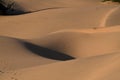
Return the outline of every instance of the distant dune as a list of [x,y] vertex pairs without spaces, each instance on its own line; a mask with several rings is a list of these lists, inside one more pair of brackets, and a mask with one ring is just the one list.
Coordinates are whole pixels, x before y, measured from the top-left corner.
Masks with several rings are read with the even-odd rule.
[[0,2],[0,80],[119,80],[120,78],[120,71],[119,73],[120,67],[120,37],[120,17],[119,15],[120,11],[120,7],[119,3],[107,2],[103,2],[100,0],[61,0],[59,1],[53,0],[2,0]]

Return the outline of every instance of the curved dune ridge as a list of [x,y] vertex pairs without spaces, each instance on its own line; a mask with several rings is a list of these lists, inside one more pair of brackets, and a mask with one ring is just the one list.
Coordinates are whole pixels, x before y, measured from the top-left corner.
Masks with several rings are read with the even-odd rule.
[[120,7],[119,7],[116,9],[117,10],[113,12],[111,16],[110,14],[110,18],[109,16],[108,19],[106,21],[106,26],[107,26],[120,25],[119,20],[120,22],[119,18],[120,19],[118,15],[119,15],[120,11]]
[[[102,53],[100,55],[107,53],[108,53],[120,50],[120,40],[119,36],[120,34],[120,30],[118,31],[113,31],[109,32],[109,28],[108,31],[104,29],[103,28],[100,32],[99,28],[98,30],[92,30],[94,31],[90,30],[67,30],[55,32],[51,34],[49,34],[49,35],[42,38],[27,40],[38,45],[41,45],[50,49],[51,49],[62,52],[75,57],[82,57],[95,56],[100,54],[98,53]],[[118,29],[120,29],[119,27]],[[99,43],[101,44],[98,44]]]
[[[4,36],[8,36],[12,37],[23,38],[25,39],[34,38],[38,36],[41,37],[50,33],[56,31],[67,29],[82,29],[95,28],[102,27],[101,24],[101,19],[102,21],[104,17],[105,18],[107,12],[116,7],[118,7],[119,6],[109,5],[111,6],[102,5],[102,4],[98,6],[92,6],[88,8],[88,7],[67,8],[57,9],[52,10],[40,11],[36,13],[26,14],[27,15],[13,16],[2,17],[2,20],[0,20],[0,25],[1,23],[0,30],[0,34]],[[24,27],[24,25],[29,26],[30,26],[28,30],[28,27]],[[8,25],[11,25],[11,27],[6,26]],[[14,31],[16,31],[16,34],[14,34]],[[97,12],[96,13],[96,14],[93,13]],[[73,24],[68,24],[71,23]],[[34,31],[33,29],[34,27]]]
[[29,13],[39,11],[51,9],[55,9],[63,7],[68,7],[79,6],[90,5],[96,2],[98,2],[98,0],[92,0],[94,1],[90,0],[89,1],[87,0],[73,0],[75,1],[71,0],[63,0],[59,1],[53,0],[50,1],[46,0],[30,0],[32,1],[27,0],[23,1],[24,0],[1,0],[0,3],[4,6],[4,10],[6,10],[5,14],[11,15],[14,14],[12,15],[20,14]]
[[[73,0],[66,0],[62,1],[64,0],[59,1],[53,0],[49,1],[43,0],[30,0],[32,1],[26,0],[27,1],[19,0],[1,0],[0,2],[3,6],[1,9],[5,10],[5,14],[7,15],[11,15],[14,14],[12,15],[20,14],[29,13],[39,11],[51,9],[55,9],[63,7],[67,7],[69,6],[70,7],[72,5],[76,5],[76,2],[77,3],[79,2],[79,4],[78,4],[77,5],[82,4],[81,3],[81,2],[84,3],[84,1],[80,1],[76,0],[72,1]],[[68,1],[73,2],[73,4],[69,3],[68,2]],[[67,6],[66,5],[67,3]]]
[[0,50],[1,51],[0,58],[0,65],[3,65],[1,66],[0,66],[0,70],[5,70],[5,71],[7,70],[11,70],[27,67],[31,66],[40,65],[51,63],[55,62],[57,61],[53,59],[49,59],[41,56],[38,56],[34,54],[30,51],[26,49],[25,44],[20,40],[15,39],[6,37],[0,37],[0,45],[1,43]]
[[0,80],[119,80],[120,78],[119,74],[120,74],[119,70],[120,64],[120,24],[119,10],[120,8],[118,3],[106,2],[104,3],[99,0],[62,0],[58,1],[54,0],[14,0],[0,0],[0,58]]

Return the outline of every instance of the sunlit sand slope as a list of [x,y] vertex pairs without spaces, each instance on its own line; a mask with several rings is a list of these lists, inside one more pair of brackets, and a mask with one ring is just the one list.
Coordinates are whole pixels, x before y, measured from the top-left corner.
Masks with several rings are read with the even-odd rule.
[[119,17],[120,11],[120,7],[118,7],[118,9],[117,7],[111,15],[109,15],[109,16],[106,21],[106,22],[105,26],[109,26],[120,25],[120,15]]
[[120,50],[120,36],[119,38],[120,32],[120,26],[114,26],[110,28],[94,29],[90,29],[78,30],[74,29],[68,30],[64,30],[56,32],[54,32],[48,35],[49,36],[44,36],[43,38],[39,38],[28,40],[29,41],[35,44],[46,47],[50,49],[55,50],[60,52],[65,53],[72,56],[77,57],[88,57],[93,56],[100,55],[116,51]]
[[22,69],[23,70],[12,71],[4,73],[2,73],[1,79],[4,80],[17,80],[15,79],[20,80],[18,79],[23,80],[37,80],[41,79],[46,80],[62,80],[60,79],[64,80],[68,79],[69,80],[81,80],[79,79],[84,80],[112,80],[114,79],[119,80],[120,78],[119,74],[120,74],[119,70],[120,64],[119,65],[120,61],[120,52],[116,52],[112,53],[109,53],[111,54],[101,56],[88,58],[86,59],[81,59],[65,62],[57,63],[44,66],[38,66],[30,68]]
[[[0,20],[0,80],[120,80],[120,75],[119,77],[120,71],[120,31],[120,19],[119,12],[120,8],[118,3],[106,2],[104,3],[99,0],[59,0],[61,1],[55,0],[0,0],[4,2],[0,6],[1,11]],[[1,6],[6,9],[2,9]]]
[[100,0],[88,0],[90,1],[84,0],[73,0],[75,1],[71,0],[60,0],[62,1],[50,0],[51,1],[47,0],[30,0],[32,1],[27,0],[23,1],[25,0],[1,0],[1,3],[6,7],[8,7],[7,14],[17,14],[26,13],[40,11],[42,10],[53,9],[64,7],[70,7],[83,6],[98,5],[99,2],[100,4]]
[[0,72],[1,70],[3,71],[14,70],[23,68],[28,67],[30,67],[38,65],[42,65],[51,63],[56,62],[56,60],[50,59],[40,56],[36,55],[38,54],[33,53],[25,47],[25,44],[21,41],[16,39],[4,37],[0,37]]
[[[103,20],[108,12],[112,9],[117,7],[118,6],[110,5],[109,6],[103,5],[102,4],[98,6],[83,7],[79,8],[80,7],[74,8],[63,8],[51,10],[41,11],[34,13],[24,15],[14,16],[7,16],[5,17],[1,16],[0,25],[1,23],[0,30],[0,35],[13,37],[25,39],[34,38],[39,36],[40,37],[44,36],[52,32],[67,29],[83,29],[99,27],[103,27],[103,25],[100,25],[104,23]],[[10,27],[7,26],[9,25]]]

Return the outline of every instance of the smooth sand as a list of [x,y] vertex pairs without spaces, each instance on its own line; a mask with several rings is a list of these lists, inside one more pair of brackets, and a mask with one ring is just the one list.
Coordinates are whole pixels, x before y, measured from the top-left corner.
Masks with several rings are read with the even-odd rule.
[[58,1],[54,0],[30,0],[32,1],[27,0],[23,1],[24,0],[14,0],[15,2],[14,9],[20,11],[24,11],[22,12],[26,14],[16,15],[1,15],[0,18],[0,80],[120,80],[120,71],[119,73],[120,62],[120,16],[119,18],[120,8],[118,3],[107,2],[103,3],[102,4],[101,0],[62,0]]

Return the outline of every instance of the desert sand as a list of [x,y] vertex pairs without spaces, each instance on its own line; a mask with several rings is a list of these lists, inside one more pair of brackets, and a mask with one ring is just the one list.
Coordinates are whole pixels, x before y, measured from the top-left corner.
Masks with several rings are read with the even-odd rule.
[[[30,0],[32,1],[26,0],[5,0],[2,3],[3,6],[8,7],[5,12],[1,12],[0,18],[0,80],[120,80],[120,60],[120,15],[119,17],[120,11],[120,4],[108,1],[109,2],[103,2],[100,0],[59,0],[61,1],[53,0]],[[5,10],[0,10],[1,11]]]

